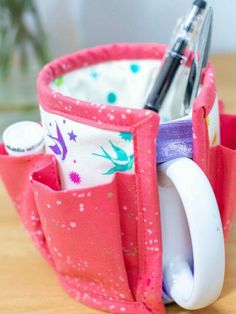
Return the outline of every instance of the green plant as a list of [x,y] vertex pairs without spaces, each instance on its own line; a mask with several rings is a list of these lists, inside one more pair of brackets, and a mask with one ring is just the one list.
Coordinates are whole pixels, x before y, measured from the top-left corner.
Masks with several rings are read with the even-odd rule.
[[29,64],[29,54],[31,49],[37,58],[40,64],[45,64],[49,59],[49,55],[46,43],[46,37],[40,20],[34,0],[0,0],[0,75],[4,77],[8,75],[12,63],[16,53],[18,53],[20,61],[20,64],[22,71],[26,71]]

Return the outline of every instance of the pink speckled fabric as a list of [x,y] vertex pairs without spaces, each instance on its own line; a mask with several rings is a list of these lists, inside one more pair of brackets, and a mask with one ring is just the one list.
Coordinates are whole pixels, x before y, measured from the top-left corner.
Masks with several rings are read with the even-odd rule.
[[219,101],[220,113],[221,137],[221,145],[210,147],[208,133],[207,123],[206,119],[214,103],[216,95],[215,75],[211,65],[203,71],[202,80],[204,87],[201,93],[195,100],[193,111],[193,134],[194,160],[202,169],[208,177],[215,193],[220,211],[225,239],[228,237],[231,225],[232,225],[236,202],[236,196],[235,192],[236,188],[236,141],[235,143],[236,133],[235,127],[236,119],[236,115],[228,115],[223,112],[223,102]]
[[[163,58],[165,46],[153,44],[122,44],[94,48],[63,57],[52,62],[43,69],[38,80],[38,95],[40,104],[44,110],[89,125],[105,129],[132,133],[134,144],[135,174],[117,173],[111,182],[99,186],[72,190],[61,190],[59,180],[57,163],[54,156],[45,154],[32,155],[24,157],[12,157],[7,155],[2,144],[0,148],[0,174],[15,205],[25,227],[42,254],[57,273],[60,281],[65,290],[77,300],[92,307],[112,313],[145,314],[145,313],[164,314],[165,310],[162,300],[162,257],[160,215],[156,170],[156,139],[160,120],[156,113],[143,110],[131,109],[126,120],[121,118],[127,109],[119,107],[106,107],[101,114],[98,109],[100,105],[93,105],[84,101],[77,103],[75,99],[53,92],[48,85],[55,78],[74,69],[110,60],[133,59],[148,59]],[[206,117],[213,105],[215,93],[215,85],[212,67],[208,67],[203,77],[203,90],[194,103],[193,119],[194,159],[209,177],[216,193],[226,234],[231,223],[235,200],[232,190],[236,188],[236,182],[234,174],[236,165],[235,155],[234,128],[236,117],[222,114],[222,146],[210,149],[207,134]],[[113,109],[114,121],[107,118]]]
[[223,227],[224,235],[227,240],[228,236],[232,225],[236,202],[236,133],[236,116],[227,114],[221,114],[221,145],[214,147],[210,149],[208,175],[211,183],[215,192],[220,211]]

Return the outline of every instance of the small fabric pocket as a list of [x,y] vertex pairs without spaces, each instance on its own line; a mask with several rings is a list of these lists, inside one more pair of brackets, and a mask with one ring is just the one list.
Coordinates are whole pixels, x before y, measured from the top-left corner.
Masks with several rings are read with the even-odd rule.
[[45,235],[58,272],[62,281],[72,289],[86,291],[91,291],[94,295],[98,295],[131,301],[133,297],[129,287],[122,250],[122,245],[117,186],[117,177],[110,183],[95,187],[74,190],[62,191],[54,191],[42,183],[38,182],[41,171],[37,171],[33,177],[33,189],[36,202]]
[[236,131],[235,127],[236,121],[236,116],[227,114],[221,114],[221,145],[214,147],[210,148],[209,177],[211,183],[215,192],[219,207],[223,225],[224,233],[225,238],[227,238],[233,221],[233,217],[236,204],[236,135]]
[[32,191],[31,184],[31,176],[34,171],[41,168],[43,169],[41,174],[47,182],[50,187],[55,189],[59,189],[59,181],[56,172],[56,160],[54,156],[43,154],[39,154],[15,157],[7,155],[4,146],[0,143],[0,175],[12,200],[23,224],[28,233],[36,246],[40,251],[44,258],[48,261],[51,266],[55,266],[48,248],[47,243],[42,228],[40,219]]

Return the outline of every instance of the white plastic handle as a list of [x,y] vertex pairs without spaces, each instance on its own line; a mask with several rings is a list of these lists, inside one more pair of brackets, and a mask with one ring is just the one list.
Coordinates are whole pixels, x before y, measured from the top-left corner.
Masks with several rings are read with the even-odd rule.
[[219,211],[213,190],[207,178],[201,169],[191,160],[187,158],[180,158],[161,164],[158,168],[158,173],[161,215],[163,246],[163,278],[166,291],[175,302],[182,307],[190,310],[203,308],[214,302],[219,296],[223,287],[225,266],[225,259],[224,240],[222,226]]

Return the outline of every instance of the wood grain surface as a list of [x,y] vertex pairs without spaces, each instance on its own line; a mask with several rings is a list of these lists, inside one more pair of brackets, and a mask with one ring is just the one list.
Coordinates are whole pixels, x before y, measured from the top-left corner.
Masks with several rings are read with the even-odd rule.
[[[56,275],[43,260],[29,239],[20,222],[1,182],[0,185],[0,314],[97,314],[101,312],[89,308],[78,303],[68,296],[59,285]],[[226,248],[227,259],[225,284],[223,292],[219,300],[213,305],[208,308],[193,312],[204,314],[236,314],[236,222],[231,232]],[[215,67],[216,71],[219,97],[225,100],[226,106],[226,111],[236,113],[236,55],[215,55],[210,58]],[[182,309],[175,305],[171,305],[167,307],[167,313],[172,314],[186,314],[191,312]],[[209,283],[209,289],[211,289],[211,283]]]

